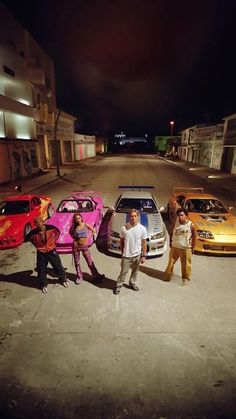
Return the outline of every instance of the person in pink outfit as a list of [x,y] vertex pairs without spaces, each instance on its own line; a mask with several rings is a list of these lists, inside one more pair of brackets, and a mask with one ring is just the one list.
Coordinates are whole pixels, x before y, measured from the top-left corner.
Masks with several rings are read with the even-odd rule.
[[92,275],[92,279],[96,282],[101,282],[105,275],[99,273],[92,259],[91,253],[88,246],[88,240],[89,236],[96,233],[95,229],[91,226],[83,222],[83,218],[81,214],[77,212],[75,212],[73,217],[72,224],[70,228],[70,234],[73,239],[73,245],[72,249],[76,273],[77,275],[75,283],[80,284],[83,279],[83,273],[81,267],[80,256],[81,258],[81,252],[84,257]]

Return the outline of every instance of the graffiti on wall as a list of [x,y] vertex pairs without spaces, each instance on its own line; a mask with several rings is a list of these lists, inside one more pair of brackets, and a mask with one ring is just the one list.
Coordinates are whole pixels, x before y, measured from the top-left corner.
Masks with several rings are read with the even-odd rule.
[[28,176],[32,175],[33,171],[38,167],[37,152],[35,143],[27,144],[12,144],[10,148],[10,152],[13,172],[14,178],[20,178],[24,176]]

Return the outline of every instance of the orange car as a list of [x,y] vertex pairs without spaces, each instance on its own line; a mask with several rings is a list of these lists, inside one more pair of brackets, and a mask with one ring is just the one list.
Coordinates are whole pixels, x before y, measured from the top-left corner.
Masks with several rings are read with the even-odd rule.
[[173,189],[173,193],[169,200],[167,208],[169,219],[174,222],[176,218],[176,212],[179,207],[187,208],[189,212],[189,218],[193,223],[197,233],[195,251],[205,253],[236,254],[236,217],[230,212],[232,208],[228,208],[218,199],[212,195],[203,193],[203,188],[191,188],[179,187]]

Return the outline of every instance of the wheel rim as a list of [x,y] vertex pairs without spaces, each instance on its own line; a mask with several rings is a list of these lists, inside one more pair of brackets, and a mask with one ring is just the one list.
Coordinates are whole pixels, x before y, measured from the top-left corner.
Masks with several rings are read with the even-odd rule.
[[53,214],[53,208],[50,204],[48,207],[48,215],[50,218]]
[[31,231],[31,227],[30,224],[28,224],[25,226],[24,233],[25,238],[27,234]]

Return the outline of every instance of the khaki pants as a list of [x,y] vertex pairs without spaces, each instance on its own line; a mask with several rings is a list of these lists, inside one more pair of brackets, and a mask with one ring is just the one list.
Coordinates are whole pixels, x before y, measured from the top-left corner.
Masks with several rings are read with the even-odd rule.
[[130,285],[134,285],[136,283],[137,279],[140,261],[140,255],[130,258],[126,257],[122,257],[121,264],[121,270],[119,276],[117,280],[117,287],[122,287],[122,286],[125,281],[126,276],[130,268],[131,268],[131,273],[130,277],[129,282]]
[[173,272],[174,265],[179,258],[180,258],[181,264],[182,278],[190,280],[191,270],[191,258],[192,252],[190,248],[184,249],[179,249],[172,246],[170,250],[169,257],[169,261],[167,267],[165,271],[165,278],[166,280],[170,280]]

